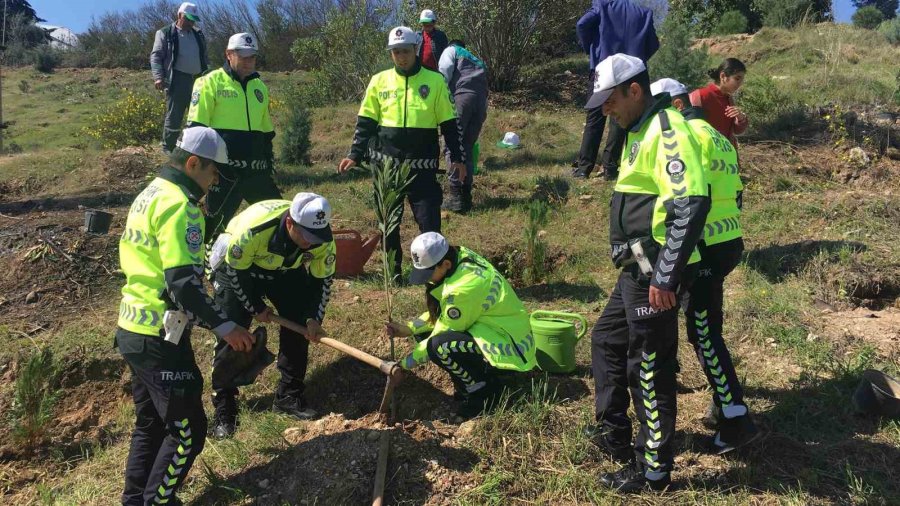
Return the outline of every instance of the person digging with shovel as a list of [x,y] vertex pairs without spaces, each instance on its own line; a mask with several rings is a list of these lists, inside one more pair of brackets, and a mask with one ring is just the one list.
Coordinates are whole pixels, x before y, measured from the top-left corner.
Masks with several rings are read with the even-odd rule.
[[[225,231],[215,242],[209,264],[213,272],[216,299],[230,317],[241,324],[248,325],[253,318],[261,322],[268,322],[274,313],[262,299],[267,297],[282,317],[295,322],[305,322],[306,336],[285,327],[280,328],[277,366],[281,376],[275,395],[273,410],[304,420],[315,418],[318,414],[308,407],[304,393],[304,379],[307,367],[309,341],[315,342],[325,334],[321,326],[330,297],[335,268],[336,250],[330,225],[331,206],[325,198],[314,193],[300,192],[291,200],[267,200],[252,205],[232,219]],[[214,438],[228,438],[235,432],[237,424],[237,387],[217,384],[216,368],[224,363],[223,344],[220,340],[217,344],[213,367],[213,403],[215,407]]]
[[526,372],[536,367],[535,341],[531,333],[529,315],[510,285],[500,272],[481,256],[465,247],[453,246],[439,233],[427,232],[415,238],[410,248],[414,269],[409,279],[412,285],[426,285],[425,296],[428,312],[406,324],[387,322],[385,332],[390,336],[410,337],[414,344],[414,350],[399,362],[403,370],[409,370],[430,361],[450,374],[455,388],[454,398],[462,401],[457,414],[468,419],[492,408],[499,398],[502,390],[498,376],[499,369]]

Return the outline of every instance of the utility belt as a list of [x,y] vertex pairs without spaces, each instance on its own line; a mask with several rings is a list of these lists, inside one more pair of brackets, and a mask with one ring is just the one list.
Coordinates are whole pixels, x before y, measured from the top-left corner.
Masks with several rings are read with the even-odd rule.
[[624,268],[637,269],[638,272],[647,276],[651,275],[659,253],[662,247],[654,240],[652,236],[647,237],[631,239],[626,243],[622,244],[614,244],[612,253],[615,264],[618,268]]
[[120,304],[120,321],[124,320],[147,328],[147,330],[153,329],[157,329],[161,320],[162,326],[158,335],[164,340],[176,345],[180,342],[181,337],[190,326],[190,322],[186,313],[179,310],[169,309],[161,314],[154,310],[139,308],[126,303],[123,300]]

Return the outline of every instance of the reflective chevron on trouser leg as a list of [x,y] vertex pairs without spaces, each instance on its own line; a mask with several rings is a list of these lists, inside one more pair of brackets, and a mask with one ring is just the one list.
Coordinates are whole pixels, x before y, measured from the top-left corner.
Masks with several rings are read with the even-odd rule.
[[428,355],[431,361],[449,373],[458,391],[474,392],[494,380],[492,376],[493,368],[489,366],[481,350],[472,336],[466,333],[452,331],[448,331],[429,337],[428,342]]
[[646,418],[645,422],[648,430],[648,437],[644,456],[647,466],[651,469],[659,468],[659,458],[657,450],[661,443],[663,437],[659,412],[657,405],[654,377],[655,376],[656,354],[643,352],[642,357],[640,375],[640,381],[644,413]]
[[727,376],[725,373],[710,339],[710,330],[708,320],[708,311],[704,310],[699,312],[694,312],[695,324],[696,332],[704,366],[713,380],[713,387],[715,394],[719,400],[723,409],[732,405],[733,397],[728,382]]
[[173,423],[179,434],[178,446],[172,460],[160,485],[157,490],[157,494],[154,500],[154,504],[167,504],[179,480],[183,469],[192,450],[193,443],[189,420],[185,419]]

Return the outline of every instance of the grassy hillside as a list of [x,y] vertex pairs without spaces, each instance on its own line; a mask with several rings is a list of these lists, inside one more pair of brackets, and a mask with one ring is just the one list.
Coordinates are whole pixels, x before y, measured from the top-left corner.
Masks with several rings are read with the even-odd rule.
[[749,68],[749,76],[769,76],[777,82],[780,89],[807,104],[818,105],[829,103],[852,104],[891,104],[894,100],[893,95],[900,86],[897,77],[900,70],[900,46],[893,46],[877,31],[858,28],[844,24],[823,23],[790,29],[765,28],[751,36],[741,35],[700,40],[698,44],[707,44],[715,64],[725,57],[740,58]]
[[[242,390],[242,425],[236,439],[208,442],[181,495],[195,504],[364,504],[370,498],[379,430],[393,430],[387,487],[389,504],[894,504],[900,495],[900,422],[855,416],[850,399],[862,370],[872,366],[900,376],[900,246],[893,240],[900,215],[900,163],[864,145],[874,160],[862,167],[847,161],[854,140],[829,131],[828,120],[808,121],[792,142],[762,139],[741,144],[746,257],[727,283],[726,336],[746,387],[747,400],[768,437],[751,449],[725,459],[708,454],[709,432],[699,423],[710,394],[688,343],[680,343],[683,391],[679,396],[675,491],[630,498],[602,490],[596,476],[618,466],[597,456],[580,432],[594,415],[587,337],[577,344],[578,369],[569,377],[534,373],[514,383],[519,391],[505,409],[465,424],[453,417],[449,379],[433,366],[424,367],[398,389],[401,423],[387,428],[374,416],[384,382],[376,372],[322,347],[312,347],[307,393],[323,420],[299,423],[269,411],[278,374],[270,367],[257,384]],[[29,68],[3,72],[4,119],[14,121],[5,141],[18,143],[23,153],[0,157],[0,493],[8,504],[116,504],[134,412],[128,395],[129,373],[112,347],[121,278],[116,245],[131,200],[162,160],[156,147],[109,152],[81,133],[95,111],[118,100],[123,88],[151,91],[147,72],[61,70],[41,77]],[[580,141],[584,89],[581,57],[539,64],[527,70],[535,86],[496,98],[482,135],[482,172],[476,179],[475,212],[446,218],[443,231],[454,241],[481,252],[506,271],[527,308],[577,311],[593,323],[605,304],[617,273],[608,258],[607,211],[611,184],[592,178],[588,182],[559,178],[567,173]],[[357,105],[313,110],[313,166],[280,165],[277,179],[286,196],[304,190],[328,196],[335,210],[335,225],[369,232],[376,228],[368,205],[371,183],[363,173],[342,177],[333,172],[350,144]],[[880,90],[892,81],[876,75],[872,61],[844,68],[847,51],[840,51],[839,73],[860,79],[822,90],[823,102],[812,101],[823,63],[798,66],[803,47],[813,47],[817,34],[766,30],[734,47],[754,73],[797,77],[775,80],[780,88],[796,96],[809,93],[810,103],[848,101],[844,109],[862,110],[856,102],[883,103]],[[60,390],[46,438],[32,450],[11,437],[15,422],[8,415],[22,361],[38,347],[50,346],[61,365]],[[334,337],[385,358],[389,347],[378,335],[385,316],[376,265],[371,261],[364,277],[337,281],[325,328]],[[544,235],[548,248],[547,276],[526,284],[520,276],[526,203],[549,193],[555,202]],[[115,214],[109,236],[90,236],[80,231],[84,208],[99,207]],[[857,53],[888,66],[892,62],[865,34],[841,26],[842,49],[853,39]],[[417,315],[422,308],[421,290],[402,288],[396,299],[397,317]],[[193,345],[208,384],[213,336],[198,330]],[[517,131],[524,148],[512,152],[494,147],[505,131]],[[297,76],[263,75],[276,96]],[[406,246],[416,233],[408,216],[402,228]]]

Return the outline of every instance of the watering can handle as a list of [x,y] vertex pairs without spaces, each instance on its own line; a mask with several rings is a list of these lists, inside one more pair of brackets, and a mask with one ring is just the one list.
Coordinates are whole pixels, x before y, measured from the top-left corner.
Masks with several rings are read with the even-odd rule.
[[542,316],[555,317],[559,318],[576,320],[577,322],[581,323],[581,328],[575,340],[580,340],[586,334],[588,325],[586,320],[581,314],[556,311],[536,310],[529,316],[532,318],[539,318]]

